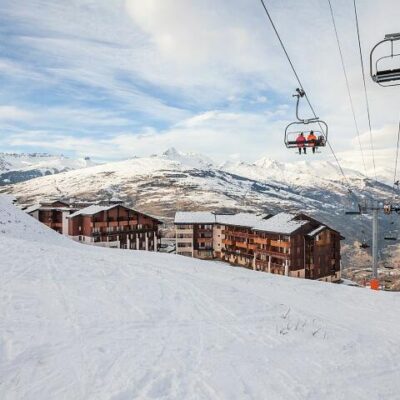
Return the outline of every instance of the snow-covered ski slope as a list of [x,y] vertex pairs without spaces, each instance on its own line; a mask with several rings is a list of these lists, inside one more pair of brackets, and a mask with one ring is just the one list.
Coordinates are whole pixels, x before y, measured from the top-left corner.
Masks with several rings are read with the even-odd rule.
[[51,231],[12,206],[5,197],[0,197],[0,400],[70,399],[74,400],[189,399],[347,399],[399,399],[400,343],[400,295],[270,275],[214,262],[203,262],[173,255],[98,248],[74,243]]

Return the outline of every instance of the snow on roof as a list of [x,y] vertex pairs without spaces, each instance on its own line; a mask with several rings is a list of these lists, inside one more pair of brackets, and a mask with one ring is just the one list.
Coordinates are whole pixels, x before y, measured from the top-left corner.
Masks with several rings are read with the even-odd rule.
[[284,234],[291,234],[302,226],[309,223],[309,221],[301,220],[294,220],[295,215],[287,213],[282,212],[266,220],[263,220],[254,225],[253,229],[259,231],[272,232]]
[[252,213],[240,213],[232,215],[216,215],[216,222],[223,225],[230,225],[248,227],[252,227],[262,221],[265,216]]
[[67,217],[72,218],[79,215],[93,215],[103,211],[107,211],[113,208],[118,206],[118,204],[115,204],[106,206],[96,205],[92,205],[82,209]]
[[28,214],[29,214],[40,209],[41,207],[41,205],[40,204],[36,204],[34,205],[33,205],[29,207],[27,207],[24,211]]
[[322,231],[326,228],[328,228],[324,225],[322,225],[320,226],[309,233],[306,235],[312,237],[316,235]]
[[211,212],[200,211],[198,212],[176,212],[175,217],[175,224],[211,224],[216,222],[216,215]]

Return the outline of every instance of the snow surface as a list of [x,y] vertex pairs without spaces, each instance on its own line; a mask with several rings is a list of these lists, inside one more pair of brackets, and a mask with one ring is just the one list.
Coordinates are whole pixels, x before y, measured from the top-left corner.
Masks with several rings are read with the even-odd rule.
[[260,221],[254,225],[253,229],[259,231],[271,232],[275,232],[285,234],[291,234],[302,226],[308,223],[308,221],[302,220],[294,220],[295,215],[287,213],[282,212],[269,218],[270,219]]
[[211,212],[206,212],[198,211],[196,212],[176,212],[175,217],[175,223],[178,224],[213,224],[216,222],[216,218],[215,214]]
[[243,213],[239,213],[232,215],[217,215],[216,220],[217,223],[224,225],[238,226],[245,227],[252,227],[262,221],[265,215],[260,215],[253,213],[245,213],[241,212]]
[[99,205],[91,205],[89,206],[84,208],[77,211],[69,216],[69,218],[72,218],[79,215],[93,215],[103,211],[107,211],[118,206],[119,205],[109,205],[105,206]]
[[399,293],[389,293],[272,275],[229,266],[222,263],[201,261],[174,255],[99,248],[78,244],[52,231],[9,204],[5,197],[0,197],[0,286],[0,396],[1,400],[22,399],[120,400],[143,399],[286,399],[353,399],[396,399],[400,390]]
[[176,212],[174,220],[175,224],[216,224],[238,226],[247,227],[251,227],[263,220],[264,215],[260,215],[253,213],[222,214],[217,214],[212,212],[198,211],[192,212]]
[[[177,150],[173,147],[171,147],[164,152],[161,157],[172,161],[176,161],[184,165],[189,166],[194,168],[205,169],[214,167],[214,162],[209,158],[203,155],[195,153],[184,153]],[[158,157],[160,156],[155,156]]]

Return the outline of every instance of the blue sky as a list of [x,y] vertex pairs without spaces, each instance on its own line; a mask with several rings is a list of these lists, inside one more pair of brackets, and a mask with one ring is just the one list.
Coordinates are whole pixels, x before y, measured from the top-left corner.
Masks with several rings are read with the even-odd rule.
[[[75,0],[67,1],[33,0],[0,0],[0,151],[48,152],[73,156],[90,156],[99,160],[115,160],[161,152],[172,145],[182,151],[203,153],[218,161],[238,158],[250,161],[265,156],[282,160],[292,160],[296,155],[282,147],[283,129],[294,117],[294,102],[291,96],[297,85],[258,0],[162,0]],[[329,123],[331,143],[344,161],[359,162],[359,151],[329,14],[328,3],[323,0],[289,1],[266,0],[271,12],[319,115]],[[351,0],[332,0],[336,15],[365,151],[370,147]],[[395,126],[398,120],[399,90],[381,89],[368,80],[377,157],[382,163],[392,156],[394,149]],[[398,30],[396,18],[400,7],[395,1],[384,0],[378,9],[369,0],[359,3],[364,53],[386,33]],[[330,159],[329,151],[315,157]]]

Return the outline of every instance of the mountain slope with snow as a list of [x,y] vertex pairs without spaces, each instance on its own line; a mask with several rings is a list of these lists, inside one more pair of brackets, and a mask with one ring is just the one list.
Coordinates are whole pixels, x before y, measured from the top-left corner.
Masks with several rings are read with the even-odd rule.
[[54,156],[47,154],[38,153],[26,154],[4,153],[0,153],[0,186],[25,181],[42,176],[55,174],[72,170],[89,167],[97,165],[89,159],[91,158],[79,159],[73,159],[63,156]]
[[73,400],[130,399],[287,399],[354,399],[393,399],[399,394],[400,344],[398,340],[400,295],[278,276],[172,255],[91,247],[72,242],[32,220],[0,196],[1,301],[0,306],[0,399],[69,399]]

